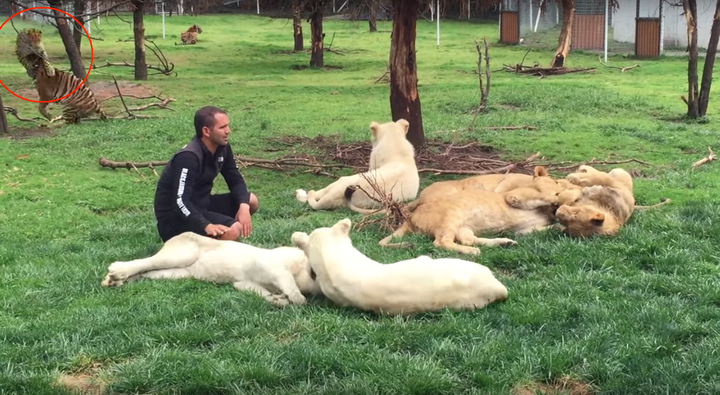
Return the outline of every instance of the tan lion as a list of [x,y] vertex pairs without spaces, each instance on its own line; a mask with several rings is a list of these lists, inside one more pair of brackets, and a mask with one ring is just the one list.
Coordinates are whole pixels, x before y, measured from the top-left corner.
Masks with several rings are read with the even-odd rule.
[[477,255],[481,251],[473,245],[496,246],[516,244],[514,240],[506,238],[479,238],[475,234],[507,231],[524,234],[551,227],[555,220],[554,213],[558,197],[562,184],[551,178],[544,167],[536,166],[534,176],[530,176],[531,185],[517,188],[501,193],[471,187],[448,194],[441,188],[434,188],[428,194],[424,190],[420,198],[408,205],[410,215],[407,221],[393,233],[379,242],[380,246],[406,246],[406,243],[392,244],[388,242],[394,237],[401,237],[409,233],[421,233],[434,237],[434,243],[436,247],[467,254]]
[[[370,127],[372,140],[372,149],[369,160],[369,167],[368,172],[341,177],[336,181],[321,190],[307,192],[302,189],[296,190],[295,195],[296,199],[301,202],[307,202],[313,210],[329,210],[345,206],[355,207],[359,210],[379,208],[378,196],[370,185],[368,179],[376,183],[387,194],[392,194],[393,199],[397,202],[403,202],[415,198],[419,189],[419,175],[415,160],[415,151],[413,145],[405,138],[409,128],[408,121],[401,119],[397,121],[380,124],[371,121]],[[349,187],[357,189],[347,204],[345,196],[346,191]]]
[[613,169],[609,172],[601,172],[590,166],[581,165],[577,172],[567,175],[566,179],[577,187],[571,187],[560,193],[558,197],[561,204],[556,213],[556,217],[562,228],[567,234],[577,237],[586,237],[594,235],[615,235],[628,220],[635,210],[645,209],[658,207],[669,203],[671,199],[666,199],[662,202],[651,206],[635,206],[635,199],[633,193],[633,179],[628,172],[620,168]]

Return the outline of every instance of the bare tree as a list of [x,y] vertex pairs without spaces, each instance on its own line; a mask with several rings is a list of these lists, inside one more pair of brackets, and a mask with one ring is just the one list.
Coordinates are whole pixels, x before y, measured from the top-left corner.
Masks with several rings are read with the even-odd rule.
[[[86,72],[80,55],[79,48],[74,41],[73,34],[70,30],[67,19],[63,13],[53,10],[57,28],[63,42],[65,50],[68,56],[73,74],[78,78],[82,80],[85,78]],[[61,8],[61,0],[48,0],[48,4],[52,7],[57,8]]]
[[561,8],[563,12],[563,17],[561,31],[558,40],[558,44],[555,53],[551,62],[551,67],[563,67],[565,59],[567,59],[570,49],[571,43],[573,22],[575,13],[575,0],[559,0],[558,4]]
[[145,55],[144,32],[145,32],[144,25],[143,14],[145,2],[144,0],[132,0],[133,12],[133,30],[135,51],[134,72],[134,76],[135,80],[147,80],[147,67]]
[[407,120],[410,124],[407,138],[417,150],[423,148],[425,144],[425,139],[423,130],[420,99],[417,88],[417,69],[415,45],[417,16],[420,4],[420,0],[393,0],[393,25],[389,60],[390,66],[390,104],[393,122],[402,118]]
[[309,21],[311,25],[311,52],[310,67],[316,68],[320,68],[324,67],[324,44],[323,21],[323,14],[324,0],[310,0],[309,4],[311,15]]
[[368,16],[369,32],[377,32],[377,13],[379,4],[378,3],[379,0],[367,0],[368,12]]
[[683,0],[683,7],[687,25],[688,45],[688,97],[683,99],[687,105],[687,117],[692,118],[705,117],[709,101],[709,96],[711,87],[713,70],[717,48],[720,36],[720,0],[717,0],[709,41],[704,62],[702,78],[702,83],[698,93],[698,72],[697,72],[698,60],[697,4],[697,0]]
[[[83,17],[85,10],[87,5],[86,0],[74,0],[73,5],[73,16],[79,21],[80,25],[84,25],[85,21]],[[83,34],[81,26],[78,26],[73,20],[73,38],[76,45],[78,49],[78,52],[81,56],[81,46]]]
[[293,18],[293,25],[294,47],[294,51],[302,51],[304,48],[302,28],[302,15],[301,15],[303,4],[303,0],[293,0],[292,8]]

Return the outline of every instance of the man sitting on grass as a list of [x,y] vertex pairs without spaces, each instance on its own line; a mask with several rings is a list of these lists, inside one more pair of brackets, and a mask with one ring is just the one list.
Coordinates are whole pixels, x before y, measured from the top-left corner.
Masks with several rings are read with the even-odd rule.
[[[168,161],[158,182],[154,200],[154,212],[159,235],[164,242],[175,236],[188,231],[224,240],[235,240],[241,237],[246,238],[252,233],[251,216],[258,208],[258,198],[249,192],[245,182],[235,162],[232,150],[228,142],[230,131],[228,114],[221,109],[211,106],[200,108],[195,114],[194,121],[196,136]],[[219,173],[223,175],[229,189],[229,193],[211,195],[214,180]]]

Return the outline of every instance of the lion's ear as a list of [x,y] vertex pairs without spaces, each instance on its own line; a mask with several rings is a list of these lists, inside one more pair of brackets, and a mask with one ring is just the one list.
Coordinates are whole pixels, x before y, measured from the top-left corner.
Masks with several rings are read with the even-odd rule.
[[593,213],[589,218],[589,222],[594,226],[602,226],[603,222],[604,222],[605,218],[604,214],[600,213]]
[[549,174],[547,170],[544,166],[535,166],[534,171],[534,176],[537,177],[545,177],[549,176]]
[[332,228],[332,230],[337,234],[341,234],[339,235],[345,236],[349,235],[350,230],[352,224],[350,219],[348,218],[343,218],[345,219],[341,220],[335,224]]
[[292,244],[299,248],[303,250],[305,250],[308,244],[309,238],[308,234],[304,232],[294,232],[291,237]]
[[396,123],[402,127],[403,127],[405,134],[407,134],[409,130],[409,122],[406,120],[402,118],[396,121]]
[[377,137],[377,133],[380,125],[377,122],[373,121],[372,120],[369,127],[371,131],[372,137],[375,138]]

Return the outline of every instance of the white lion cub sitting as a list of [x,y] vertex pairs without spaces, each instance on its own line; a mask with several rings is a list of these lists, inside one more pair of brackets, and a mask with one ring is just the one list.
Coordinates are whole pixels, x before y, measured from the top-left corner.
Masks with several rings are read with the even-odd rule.
[[[362,212],[366,210],[380,208],[380,203],[368,196],[365,192],[370,193],[372,197],[378,199],[375,192],[365,177],[374,182],[387,194],[392,194],[394,200],[398,202],[414,199],[417,195],[419,188],[419,175],[415,160],[415,151],[413,145],[405,138],[409,128],[409,123],[404,118],[397,121],[380,124],[374,121],[370,124],[372,148],[369,160],[369,168],[367,172],[342,177],[321,190],[307,192],[302,189],[296,190],[295,196],[298,201],[308,203],[313,210],[329,210],[345,206],[355,211]],[[361,187],[352,196],[351,200],[347,204],[344,197],[348,187]]]
[[367,257],[353,247],[349,234],[352,222],[346,218],[331,227],[317,228],[310,233],[296,232],[292,235],[292,242],[304,251],[308,258],[310,267],[316,274],[319,285],[324,295],[335,303],[342,306],[352,306],[362,309],[390,315],[407,315],[446,308],[454,310],[482,308],[496,300],[506,300],[508,292],[505,286],[495,278],[487,267],[473,262],[451,258],[435,259],[425,256],[389,264],[381,264]]
[[169,239],[157,253],[150,257],[128,261],[116,261],[109,266],[107,275],[101,284],[105,286],[120,286],[125,281],[139,278],[160,279],[172,279],[191,278],[219,283],[232,283],[237,290],[245,290],[255,292],[274,305],[280,307],[290,304],[298,305],[306,303],[306,299],[303,294],[322,294],[318,284],[311,274],[306,257],[303,251],[295,247],[280,247],[272,249],[263,249],[239,242],[218,240],[196,234],[192,232],[186,232]]

